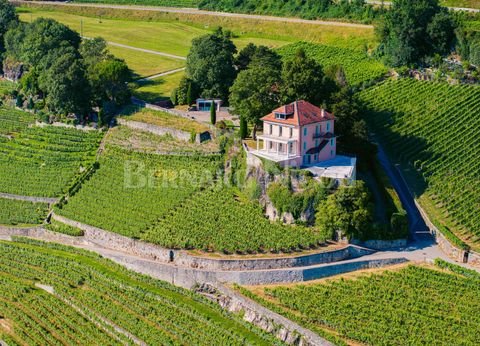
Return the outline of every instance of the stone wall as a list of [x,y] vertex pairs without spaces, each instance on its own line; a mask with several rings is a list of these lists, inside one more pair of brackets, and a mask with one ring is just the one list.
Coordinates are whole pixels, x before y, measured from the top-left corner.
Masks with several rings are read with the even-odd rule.
[[458,248],[449,241],[438,229],[430,220],[425,212],[415,199],[415,203],[421,215],[430,231],[434,236],[437,243],[439,247],[447,256],[456,261],[462,263],[466,263],[476,267],[480,267],[480,254],[473,251],[466,251],[462,249]]
[[50,231],[40,227],[20,228],[22,227],[12,227],[0,226],[0,237],[5,238],[9,238],[13,236],[18,236],[27,237],[49,242],[55,242],[67,245],[73,245],[71,246],[82,245],[86,244],[83,237],[75,237],[55,232]]
[[224,309],[231,312],[239,314],[243,314],[243,318],[246,322],[250,323],[271,334],[285,343],[290,345],[319,346],[333,346],[333,344],[309,330],[286,318],[247,298],[231,289],[219,284],[215,285],[210,285],[206,284],[199,287],[196,291],[219,304]]
[[39,197],[27,196],[23,196],[5,193],[0,193],[0,198],[10,199],[14,200],[18,200],[27,201],[35,203],[44,203],[51,204],[55,203],[60,199],[56,198]]
[[52,218],[57,221],[80,229],[84,231],[84,239],[94,244],[110,249],[138,256],[165,263],[170,263],[180,266],[204,270],[232,271],[253,270],[261,270],[302,267],[335,262],[356,258],[366,255],[372,254],[374,251],[352,245],[336,250],[296,256],[249,259],[223,259],[194,256],[182,250],[173,250],[164,248],[160,246],[134,239],[110,232],[63,217],[52,212]]
[[399,248],[403,248],[407,246],[407,239],[398,239],[396,240],[368,240],[363,242],[355,240],[351,240],[352,245],[353,244],[360,245],[370,249],[378,250],[379,251]]
[[[191,138],[191,134],[189,132],[171,128],[158,126],[156,125],[140,122],[127,120],[118,118],[117,121],[120,124],[129,127],[133,129],[144,131],[160,136],[169,135],[182,141],[190,142]],[[211,134],[207,131],[196,135],[195,139],[196,143],[200,143],[211,139]]]

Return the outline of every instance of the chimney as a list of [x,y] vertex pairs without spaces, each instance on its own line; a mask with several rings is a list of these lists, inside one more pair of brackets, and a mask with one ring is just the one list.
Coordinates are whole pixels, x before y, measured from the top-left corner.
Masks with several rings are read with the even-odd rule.
[[325,111],[322,107],[321,112],[321,117],[324,118],[325,116]]

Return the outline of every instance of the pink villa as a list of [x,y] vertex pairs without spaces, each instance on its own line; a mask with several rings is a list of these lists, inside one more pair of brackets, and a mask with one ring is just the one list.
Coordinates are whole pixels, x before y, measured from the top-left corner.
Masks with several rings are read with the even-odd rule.
[[332,114],[306,101],[300,100],[276,109],[261,119],[263,123],[263,134],[257,136],[257,150],[251,151],[256,156],[276,162],[283,166],[307,168],[315,175],[336,178],[355,179],[355,172],[356,158],[336,155],[335,118]]

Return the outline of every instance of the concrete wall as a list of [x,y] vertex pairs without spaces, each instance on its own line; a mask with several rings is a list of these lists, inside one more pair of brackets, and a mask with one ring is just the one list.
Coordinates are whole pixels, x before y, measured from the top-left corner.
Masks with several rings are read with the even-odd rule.
[[471,265],[476,267],[480,267],[480,253],[474,252],[475,251],[470,251],[468,255],[468,263]]

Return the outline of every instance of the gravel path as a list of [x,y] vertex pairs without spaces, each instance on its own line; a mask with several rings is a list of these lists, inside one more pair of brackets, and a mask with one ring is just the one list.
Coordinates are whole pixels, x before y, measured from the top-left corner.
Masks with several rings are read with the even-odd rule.
[[143,82],[155,79],[161,77],[180,72],[185,70],[185,68],[178,68],[180,69],[176,69],[164,72],[147,77],[146,78],[138,79],[137,82]]

